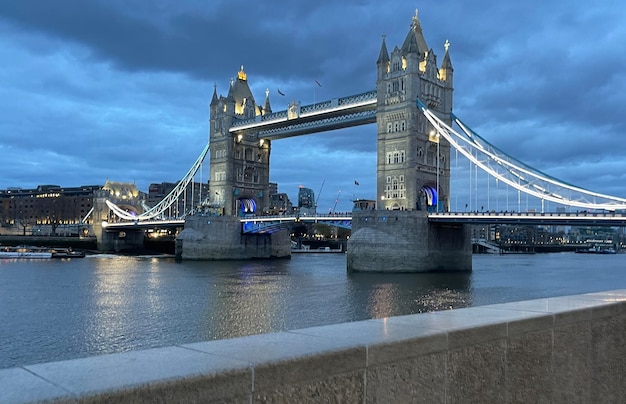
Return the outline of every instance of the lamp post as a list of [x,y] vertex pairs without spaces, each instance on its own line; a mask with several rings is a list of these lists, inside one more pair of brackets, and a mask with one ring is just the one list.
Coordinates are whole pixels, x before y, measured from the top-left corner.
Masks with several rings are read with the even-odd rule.
[[436,208],[436,212],[439,213],[440,195],[439,189],[440,161],[440,147],[439,143],[440,139],[440,135],[437,131],[436,137],[437,147],[437,162],[436,166],[437,170],[436,177],[436,189],[437,197],[436,204],[437,204]]

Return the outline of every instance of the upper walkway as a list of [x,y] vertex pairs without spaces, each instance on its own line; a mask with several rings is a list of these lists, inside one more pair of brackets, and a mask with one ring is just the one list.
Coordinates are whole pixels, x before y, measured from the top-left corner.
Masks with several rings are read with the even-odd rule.
[[234,121],[228,132],[234,135],[258,134],[259,138],[272,140],[362,125],[376,122],[377,90],[320,102],[305,106],[301,106],[295,102],[286,110],[264,115],[260,115],[250,119]]

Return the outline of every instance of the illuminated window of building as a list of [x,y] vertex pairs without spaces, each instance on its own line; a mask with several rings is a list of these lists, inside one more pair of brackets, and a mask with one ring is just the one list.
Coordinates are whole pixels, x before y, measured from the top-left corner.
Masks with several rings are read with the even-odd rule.
[[406,70],[407,66],[407,61],[405,57],[403,55],[402,60],[402,69],[405,70]]

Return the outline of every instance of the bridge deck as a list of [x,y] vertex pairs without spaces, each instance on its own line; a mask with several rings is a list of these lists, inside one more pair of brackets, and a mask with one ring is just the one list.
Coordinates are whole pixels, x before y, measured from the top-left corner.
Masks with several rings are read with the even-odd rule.
[[454,223],[483,224],[509,224],[532,225],[557,225],[580,226],[626,226],[626,214],[620,213],[591,213],[587,212],[571,213],[549,213],[527,212],[450,212],[446,213],[429,213],[429,222]]
[[[456,212],[436,213],[428,213],[428,221],[435,223],[486,224],[550,225],[573,226],[605,226],[626,227],[626,213],[592,213],[588,212],[570,213],[502,212]],[[351,214],[323,214],[310,216],[257,216],[240,218],[244,233],[264,232],[286,227],[295,223],[324,223],[339,227],[350,228],[352,218]],[[156,220],[129,222],[107,223],[105,228],[117,230],[135,228],[180,227],[184,226],[184,219],[173,219],[169,220]]]

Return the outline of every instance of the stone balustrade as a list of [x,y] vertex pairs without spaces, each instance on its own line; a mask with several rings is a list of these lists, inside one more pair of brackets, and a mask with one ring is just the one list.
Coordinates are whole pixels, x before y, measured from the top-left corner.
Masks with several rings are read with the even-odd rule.
[[323,326],[278,333],[196,343],[12,368],[0,370],[0,403],[40,402],[159,402],[292,403],[296,402],[355,403],[439,403],[471,402],[506,403],[548,402],[557,403],[588,402],[623,402],[626,390],[626,290],[611,291],[500,304]]

